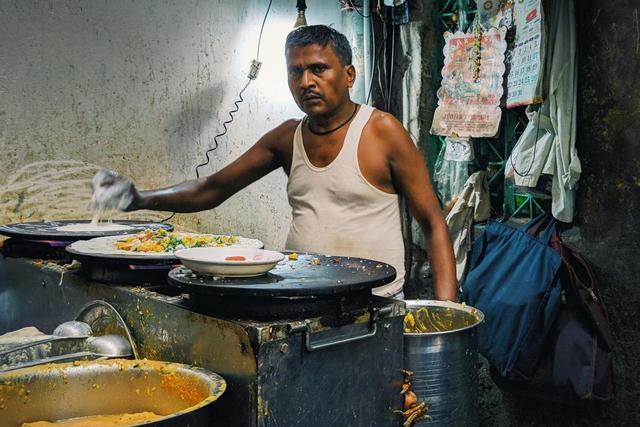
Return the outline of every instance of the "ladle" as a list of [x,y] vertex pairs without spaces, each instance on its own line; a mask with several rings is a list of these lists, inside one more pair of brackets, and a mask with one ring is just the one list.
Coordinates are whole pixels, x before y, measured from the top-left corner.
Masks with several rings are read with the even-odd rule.
[[128,358],[134,355],[130,344],[126,338],[118,335],[105,335],[97,337],[90,337],[86,339],[87,351],[83,351],[59,355],[17,364],[1,369],[0,372],[5,372],[23,368],[51,363],[69,362],[83,360],[98,360],[116,358]]
[[9,355],[16,352],[49,343],[61,341],[77,341],[81,342],[86,340],[91,336],[92,332],[91,328],[87,323],[78,321],[68,321],[57,326],[53,333],[53,335],[43,339],[33,341],[13,347],[7,350],[0,352],[0,361]]

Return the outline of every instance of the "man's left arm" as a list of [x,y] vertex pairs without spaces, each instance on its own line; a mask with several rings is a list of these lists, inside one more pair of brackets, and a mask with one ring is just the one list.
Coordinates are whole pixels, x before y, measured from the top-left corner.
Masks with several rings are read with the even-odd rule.
[[441,208],[432,185],[423,157],[414,144],[402,124],[390,115],[385,114],[376,127],[377,133],[383,140],[387,141],[389,165],[394,186],[398,192],[404,196],[408,203],[412,214],[419,224],[425,236],[429,258],[435,277],[435,299],[456,301],[457,284],[455,262],[452,244],[448,228],[444,219]]

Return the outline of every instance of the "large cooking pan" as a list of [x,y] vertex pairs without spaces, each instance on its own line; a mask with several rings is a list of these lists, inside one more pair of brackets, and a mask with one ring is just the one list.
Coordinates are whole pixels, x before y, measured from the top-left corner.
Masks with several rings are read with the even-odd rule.
[[0,225],[0,234],[9,237],[21,239],[53,242],[57,241],[68,242],[91,239],[97,237],[133,234],[149,229],[153,229],[162,228],[168,231],[173,231],[173,226],[169,224],[153,222],[148,222],[128,220],[116,220],[117,224],[130,226],[127,230],[109,231],[105,230],[87,231],[60,231],[59,227],[75,224],[88,224],[92,221],[86,220],[63,220],[59,221],[50,221],[28,222]]
[[152,412],[162,417],[154,421],[127,425],[198,427],[210,426],[211,404],[221,396],[227,385],[219,375],[201,369],[174,363],[153,361],[116,359],[105,361],[79,362],[47,365],[16,370],[0,375],[0,427],[20,427],[24,422],[50,421],[95,415],[126,414]]

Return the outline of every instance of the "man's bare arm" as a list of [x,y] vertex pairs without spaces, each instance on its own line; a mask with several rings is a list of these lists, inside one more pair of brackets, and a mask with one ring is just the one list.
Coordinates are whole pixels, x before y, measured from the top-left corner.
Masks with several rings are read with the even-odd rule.
[[397,190],[406,198],[413,216],[418,222],[425,236],[428,247],[428,252],[435,278],[435,297],[440,300],[448,300],[455,301],[457,285],[454,254],[448,228],[445,221],[438,201],[432,186],[429,175],[422,156],[413,143],[403,126],[390,115],[386,114],[374,122],[374,132],[387,142],[389,163],[393,182]]
[[149,209],[184,213],[200,211],[213,208],[219,205],[237,192],[279,167],[283,166],[281,145],[292,138],[292,129],[295,129],[296,121],[288,121],[267,133],[251,148],[230,164],[212,175],[161,189],[138,192],[134,190],[133,203],[125,210]]

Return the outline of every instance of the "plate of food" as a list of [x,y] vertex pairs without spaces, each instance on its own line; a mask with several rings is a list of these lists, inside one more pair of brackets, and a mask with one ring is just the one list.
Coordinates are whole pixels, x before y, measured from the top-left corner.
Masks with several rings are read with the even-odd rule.
[[138,233],[126,235],[101,237],[88,240],[77,241],[66,247],[68,252],[85,257],[94,257],[131,260],[176,260],[174,252],[181,249],[204,247],[225,247],[258,249],[264,246],[261,241],[244,237],[227,235],[204,234],[181,232],[172,232],[162,229],[148,229]]
[[193,247],[191,248],[176,250],[175,256],[180,260],[182,264],[196,273],[215,276],[228,277],[250,277],[263,275],[273,268],[286,257],[279,252],[254,248],[228,247]]

